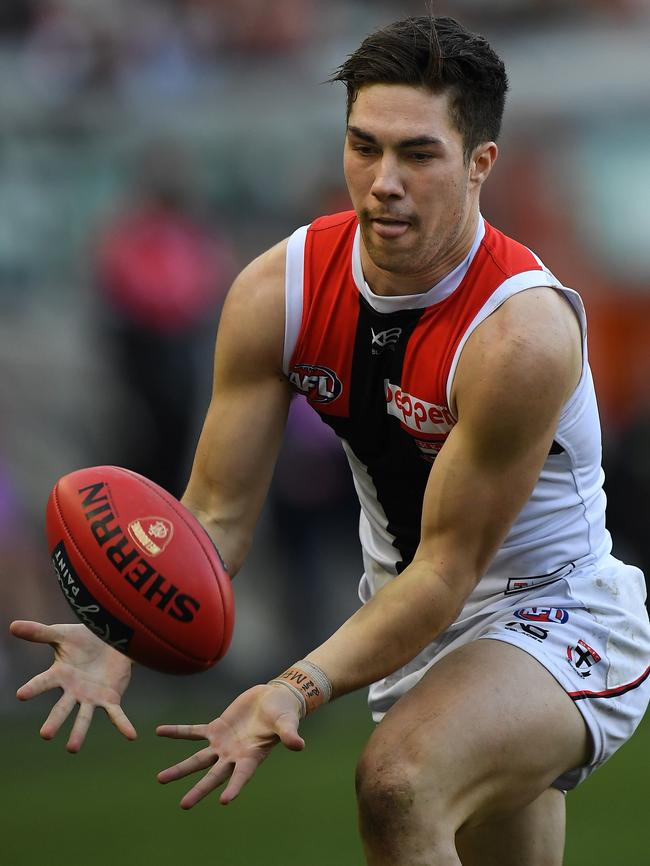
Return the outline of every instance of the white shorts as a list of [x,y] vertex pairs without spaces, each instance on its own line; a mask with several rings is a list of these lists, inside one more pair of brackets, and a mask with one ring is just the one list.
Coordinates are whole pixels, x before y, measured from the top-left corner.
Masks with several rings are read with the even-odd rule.
[[650,701],[650,625],[645,607],[646,588],[641,570],[609,556],[597,571],[573,571],[571,575],[538,589],[509,596],[498,607],[450,629],[406,666],[370,687],[369,704],[375,721],[379,721],[400,696],[413,687],[436,662],[457,648],[477,639],[496,639],[518,647],[531,655],[551,673],[574,701],[582,714],[592,738],[593,750],[589,764],[571,771],[555,781],[554,786],[562,790],[572,789],[609,758],[632,734],[640,722]]

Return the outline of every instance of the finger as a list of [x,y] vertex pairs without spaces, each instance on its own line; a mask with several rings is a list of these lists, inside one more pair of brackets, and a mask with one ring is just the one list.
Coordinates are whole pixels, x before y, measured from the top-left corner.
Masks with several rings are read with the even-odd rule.
[[179,779],[215,764],[219,757],[217,756],[212,748],[206,748],[179,763],[160,772],[157,777],[159,782],[163,784]]
[[236,798],[243,788],[254,775],[261,761],[251,758],[245,758],[238,761],[233,772],[228,784],[218,799],[222,805],[226,805]]
[[75,753],[79,751],[82,746],[93,718],[94,710],[94,705],[83,702],[80,706],[76,719],[66,746],[67,751],[71,753]]
[[63,694],[53,707],[40,730],[40,736],[44,739],[49,740],[53,738],[76,705],[76,699],[68,694]]
[[10,625],[10,630],[13,635],[22,639],[34,642],[45,643],[51,643],[56,642],[59,638],[59,634],[58,630],[55,626],[51,626],[37,622],[31,621],[15,620]]
[[181,808],[186,809],[190,809],[225,781],[225,779],[229,776],[233,766],[231,762],[218,762],[208,773],[187,792],[180,802]]
[[137,731],[119,704],[107,704],[105,709],[111,721],[120,733],[130,740],[135,740],[137,737]]
[[299,720],[293,716],[288,714],[284,714],[277,719],[275,726],[275,730],[283,745],[287,748],[293,751],[302,751],[305,746],[305,742],[298,732],[298,726]]
[[17,690],[16,695],[18,699],[23,701],[28,700],[52,688],[59,687],[59,683],[50,669],[35,676]]
[[163,737],[194,740],[207,739],[207,725],[202,724],[196,725],[159,725],[156,729],[156,734]]

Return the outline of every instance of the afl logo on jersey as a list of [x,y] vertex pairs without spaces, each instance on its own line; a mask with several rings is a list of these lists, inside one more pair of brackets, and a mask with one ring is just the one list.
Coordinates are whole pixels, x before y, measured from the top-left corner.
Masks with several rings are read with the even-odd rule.
[[295,389],[306,396],[310,402],[319,404],[332,402],[338,398],[342,392],[343,386],[337,375],[333,370],[320,365],[296,364],[289,373],[289,381]]

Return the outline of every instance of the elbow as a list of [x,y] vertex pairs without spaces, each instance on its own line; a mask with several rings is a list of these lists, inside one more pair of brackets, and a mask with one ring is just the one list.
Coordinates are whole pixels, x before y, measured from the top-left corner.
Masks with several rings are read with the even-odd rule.
[[182,503],[199,522],[217,551],[225,566],[230,577],[234,578],[241,568],[250,550],[252,543],[252,533],[242,530],[241,526],[226,525],[221,521],[216,519],[203,510],[191,505],[185,498]]
[[447,612],[448,625],[454,622],[460,614],[467,600],[480,581],[482,573],[474,564],[455,558],[448,558],[437,556],[431,556],[418,552],[413,562],[420,572],[431,585],[436,595],[442,593],[445,598],[445,608]]

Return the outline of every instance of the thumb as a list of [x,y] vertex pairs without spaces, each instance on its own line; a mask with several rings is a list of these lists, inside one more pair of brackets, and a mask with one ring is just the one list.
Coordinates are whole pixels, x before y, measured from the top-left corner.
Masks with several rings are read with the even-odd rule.
[[59,638],[59,634],[56,627],[32,621],[16,620],[10,624],[10,630],[13,635],[28,641],[44,643],[55,643]]
[[302,751],[305,747],[305,742],[298,732],[298,727],[299,721],[298,717],[288,713],[283,713],[277,720],[275,726],[275,731],[283,745],[287,748],[293,751]]

